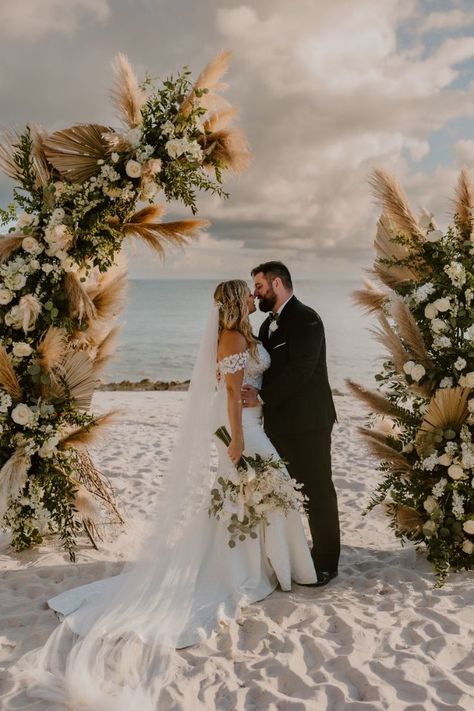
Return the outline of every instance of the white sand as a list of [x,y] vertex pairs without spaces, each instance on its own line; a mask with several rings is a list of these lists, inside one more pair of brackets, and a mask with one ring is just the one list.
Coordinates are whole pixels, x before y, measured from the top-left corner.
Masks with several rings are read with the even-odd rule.
[[[433,589],[434,577],[425,559],[411,548],[400,549],[381,513],[361,516],[377,477],[353,430],[361,421],[356,405],[347,397],[336,398],[340,421],[334,432],[334,477],[340,500],[343,545],[339,579],[320,590],[295,586],[291,593],[274,592],[269,598],[244,610],[240,619],[223,628],[208,642],[180,653],[178,678],[169,690],[170,708],[196,711],[216,709],[223,711],[281,711],[371,709],[426,711],[442,709],[474,709],[473,626],[474,574],[455,574],[441,590]],[[0,709],[48,709],[47,705],[29,701],[8,672],[8,666],[29,650],[42,644],[58,622],[45,603],[46,599],[66,589],[118,572],[132,545],[129,532],[122,531],[96,551],[85,545],[78,551],[78,562],[72,565],[57,544],[48,543],[35,550],[17,554],[8,549],[6,537],[0,547]],[[97,410],[124,408],[124,418],[94,457],[113,482],[132,531],[151,515],[161,473],[167,463],[185,393],[123,393],[97,393],[95,402]]]

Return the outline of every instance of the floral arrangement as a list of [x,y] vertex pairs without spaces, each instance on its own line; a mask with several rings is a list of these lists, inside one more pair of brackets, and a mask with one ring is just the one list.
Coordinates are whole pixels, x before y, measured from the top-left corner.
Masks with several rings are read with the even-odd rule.
[[223,196],[222,172],[243,169],[249,156],[243,135],[231,123],[236,110],[219,96],[219,80],[228,67],[229,53],[220,53],[192,84],[187,69],[156,86],[148,79],[139,84],[125,56],[116,57],[113,100],[123,126],[116,129],[94,124],[82,124],[50,134],[32,125],[15,134],[4,134],[0,152],[0,168],[15,181],[14,202],[0,212],[0,224],[17,223],[0,240],[0,525],[11,530],[13,546],[19,551],[41,541],[46,533],[57,533],[73,560],[78,532],[85,531],[93,544],[100,535],[98,525],[101,520],[121,521],[109,484],[90,459],[86,448],[113,419],[113,413],[97,417],[89,413],[92,395],[100,373],[114,351],[117,328],[114,321],[124,301],[127,278],[121,251],[125,238],[138,238],[162,255],[166,244],[184,244],[208,223],[197,218],[163,223],[164,206],[152,204],[160,193],[165,201],[175,199],[196,212],[196,192],[203,190]]
[[[288,475],[284,460],[276,460],[271,456],[263,458],[256,453],[255,457],[243,456],[235,467],[230,470],[227,475],[218,477],[216,485],[211,491],[211,502],[208,514],[228,523],[227,528],[230,535],[229,546],[234,549],[237,540],[244,541],[246,537],[257,538],[256,528],[261,524],[269,525],[268,516],[269,511],[282,510],[286,512],[292,509],[302,512],[306,496],[299,490],[303,487]],[[216,431],[216,435],[227,447],[230,443],[231,437],[224,425]]]
[[365,288],[355,293],[355,302],[377,317],[379,325],[374,334],[388,351],[388,358],[377,375],[378,391],[372,391],[348,380],[352,392],[367,405],[372,414],[367,427],[359,428],[371,452],[380,462],[379,469],[383,476],[368,508],[384,503],[397,537],[424,545],[441,585],[449,572],[471,569],[474,563],[474,314],[474,191],[469,174],[463,169],[457,185],[453,223],[444,234],[438,227],[433,216],[425,211],[418,220],[414,215],[401,188],[393,178],[382,171],[375,171],[371,182],[383,206],[375,240],[376,257],[372,273],[380,286],[368,281]]

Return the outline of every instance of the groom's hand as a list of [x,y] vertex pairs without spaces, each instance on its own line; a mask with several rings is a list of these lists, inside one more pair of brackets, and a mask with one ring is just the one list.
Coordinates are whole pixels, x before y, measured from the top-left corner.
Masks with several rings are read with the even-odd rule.
[[243,407],[255,407],[260,404],[257,398],[258,393],[257,389],[249,385],[243,385],[241,392],[242,403]]

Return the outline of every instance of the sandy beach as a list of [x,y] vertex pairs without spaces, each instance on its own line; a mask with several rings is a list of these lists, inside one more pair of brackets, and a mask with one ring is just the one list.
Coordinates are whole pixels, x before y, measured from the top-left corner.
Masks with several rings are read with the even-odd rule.
[[[376,474],[355,433],[355,426],[364,420],[357,405],[347,396],[336,396],[339,421],[334,430],[334,479],[339,495],[343,546],[339,578],[327,587],[315,589],[294,586],[291,593],[276,592],[262,602],[244,609],[237,620],[223,626],[207,643],[179,652],[177,676],[168,690],[169,710],[264,711],[335,711],[351,709],[430,711],[474,708],[474,673],[472,652],[474,636],[474,574],[453,574],[442,589],[434,589],[435,578],[427,561],[411,547],[400,548],[380,510],[363,518],[362,513],[376,482]],[[167,465],[185,392],[97,392],[93,400],[96,412],[120,408],[124,414],[103,444],[94,451],[95,460],[112,481],[128,527],[111,530],[99,550],[92,549],[84,539],[74,565],[56,543],[50,541],[32,551],[16,553],[9,549],[7,535],[0,539],[0,708],[51,711],[51,706],[29,700],[9,669],[26,651],[42,645],[58,621],[46,605],[46,600],[64,590],[119,572],[124,561],[129,559],[138,531],[151,516],[159,488],[160,474]]]

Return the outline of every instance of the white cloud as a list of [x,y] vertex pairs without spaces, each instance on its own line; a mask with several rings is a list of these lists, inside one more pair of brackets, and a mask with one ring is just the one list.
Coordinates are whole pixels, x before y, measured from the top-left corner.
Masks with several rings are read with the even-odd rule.
[[36,38],[44,34],[52,32],[62,32],[69,33],[75,31],[80,25],[83,19],[87,18],[103,22],[109,15],[110,10],[108,0],[2,0],[0,7],[0,36],[4,36],[16,38]]
[[459,163],[468,167],[474,167],[474,140],[461,139],[455,143],[454,150]]
[[440,32],[448,30],[452,30],[463,29],[474,24],[474,12],[464,11],[457,9],[449,11],[440,11],[430,13],[424,20],[419,29],[419,33],[426,33],[436,31]]

